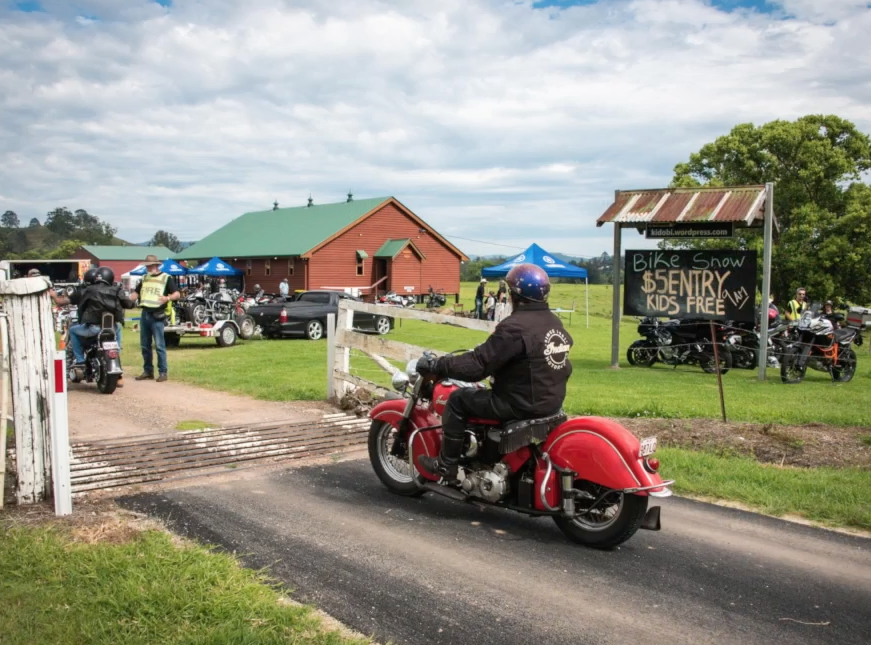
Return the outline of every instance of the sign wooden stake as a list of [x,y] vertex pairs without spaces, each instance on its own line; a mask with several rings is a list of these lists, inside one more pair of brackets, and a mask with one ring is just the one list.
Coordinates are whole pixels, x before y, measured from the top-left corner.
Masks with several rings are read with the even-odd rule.
[[715,333],[714,321],[710,321],[711,342],[712,342],[717,374],[719,395],[723,422],[727,422],[722,377],[719,361],[719,352],[717,340]]

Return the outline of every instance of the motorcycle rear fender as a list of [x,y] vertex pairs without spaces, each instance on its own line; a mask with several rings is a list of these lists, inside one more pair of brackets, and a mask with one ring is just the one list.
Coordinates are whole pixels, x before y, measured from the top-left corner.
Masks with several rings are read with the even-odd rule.
[[[664,483],[659,475],[645,470],[640,453],[640,442],[635,436],[617,422],[599,417],[579,417],[567,421],[550,434],[544,446],[544,450],[556,466],[576,472],[579,478],[613,489],[647,487]],[[651,490],[654,494],[664,493],[668,490],[664,487]],[[637,495],[647,495],[647,491],[639,491]]]
[[[419,457],[426,456],[437,456],[440,452],[442,440],[441,420],[427,409],[417,406],[413,409],[407,425],[406,434],[409,435],[418,429],[435,426],[439,427],[417,433],[411,446],[414,456],[415,466],[422,477],[434,481],[438,481],[438,477],[431,476],[423,471],[418,462]],[[398,428],[402,420],[408,399],[383,400],[370,411],[370,418],[374,421],[385,421]]]

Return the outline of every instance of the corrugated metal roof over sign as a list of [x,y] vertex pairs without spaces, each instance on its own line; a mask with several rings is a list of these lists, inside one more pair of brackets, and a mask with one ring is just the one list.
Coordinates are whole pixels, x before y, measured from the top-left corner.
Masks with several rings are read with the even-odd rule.
[[619,191],[614,202],[597,221],[597,226],[612,222],[624,223],[715,222],[744,222],[748,227],[762,221],[765,204],[765,185],[715,188],[682,188],[628,191]]

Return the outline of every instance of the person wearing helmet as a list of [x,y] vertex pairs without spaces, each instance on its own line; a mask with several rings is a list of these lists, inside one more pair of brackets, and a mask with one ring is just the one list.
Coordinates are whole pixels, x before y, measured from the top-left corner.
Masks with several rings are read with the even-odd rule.
[[836,329],[842,326],[844,319],[844,315],[836,312],[832,300],[828,300],[823,304],[822,317],[830,321],[835,329]]
[[451,480],[456,478],[465,439],[466,422],[470,418],[490,419],[502,422],[545,417],[555,414],[561,409],[566,393],[566,384],[573,370],[568,356],[574,342],[558,317],[550,311],[547,303],[550,287],[548,276],[540,267],[530,264],[520,264],[511,269],[506,278],[506,284],[513,309],[485,342],[470,352],[460,355],[435,358],[429,353],[417,361],[417,370],[420,375],[474,382],[493,376],[493,389],[462,388],[453,392],[448,399],[443,420],[443,440],[439,457],[420,457],[421,467],[429,473]]
[[258,301],[264,296],[265,292],[261,287],[259,284],[255,284],[254,287],[254,297],[255,301]]
[[123,319],[123,308],[133,308],[134,302],[119,287],[114,285],[114,273],[109,267],[101,267],[87,271],[84,277],[84,288],[77,290],[70,296],[64,296],[53,293],[52,298],[57,305],[77,304],[79,323],[70,327],[70,340],[76,364],[84,364],[84,340],[99,335],[103,322],[103,314],[112,314],[115,324],[116,336],[120,345],[120,323]]

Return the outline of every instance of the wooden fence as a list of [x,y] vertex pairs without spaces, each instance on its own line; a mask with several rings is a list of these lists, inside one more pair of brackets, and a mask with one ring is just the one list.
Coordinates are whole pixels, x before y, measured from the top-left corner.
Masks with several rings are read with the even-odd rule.
[[353,323],[354,312],[362,312],[399,319],[414,320],[437,324],[447,325],[492,333],[496,326],[494,322],[428,312],[414,309],[341,300],[339,306],[338,318],[334,321],[332,313],[328,319],[328,331],[327,380],[328,398],[340,397],[353,387],[361,387],[371,391],[386,391],[384,386],[352,374],[350,362],[352,348],[362,352],[389,375],[397,370],[387,359],[406,362],[418,358],[426,351],[443,354],[440,350],[395,341],[386,336],[371,335],[355,330]]

